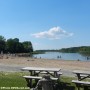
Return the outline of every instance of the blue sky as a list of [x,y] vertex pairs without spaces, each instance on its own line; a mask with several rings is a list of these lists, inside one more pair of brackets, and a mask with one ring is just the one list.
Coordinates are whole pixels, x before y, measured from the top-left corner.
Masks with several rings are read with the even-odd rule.
[[90,46],[90,0],[0,0],[0,35],[4,36],[6,39],[13,38],[19,38],[20,42],[27,41],[31,41],[33,45],[34,50],[41,49],[58,49],[70,47],[85,46]]

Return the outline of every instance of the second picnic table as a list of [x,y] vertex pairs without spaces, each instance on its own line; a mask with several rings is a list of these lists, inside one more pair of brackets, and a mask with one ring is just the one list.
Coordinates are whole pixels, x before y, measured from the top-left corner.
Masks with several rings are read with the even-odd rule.
[[80,85],[83,85],[85,89],[85,90],[89,90],[85,88],[87,88],[90,87],[90,81],[84,81],[84,79],[90,78],[90,71],[86,71],[78,70],[74,70],[73,73],[77,75],[77,79],[79,80],[72,80],[73,84],[74,82],[78,88],[78,90],[80,90],[79,86],[80,88]]

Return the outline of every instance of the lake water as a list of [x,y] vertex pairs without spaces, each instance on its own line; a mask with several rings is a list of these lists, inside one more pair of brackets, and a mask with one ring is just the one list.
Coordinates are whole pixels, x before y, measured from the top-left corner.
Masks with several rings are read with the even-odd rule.
[[[44,54],[36,54],[33,56],[39,58],[52,59],[65,60],[74,60],[87,61],[87,57],[88,56],[84,56],[78,53],[68,53],[54,52],[47,52]],[[89,61],[90,59],[90,58],[88,58]]]

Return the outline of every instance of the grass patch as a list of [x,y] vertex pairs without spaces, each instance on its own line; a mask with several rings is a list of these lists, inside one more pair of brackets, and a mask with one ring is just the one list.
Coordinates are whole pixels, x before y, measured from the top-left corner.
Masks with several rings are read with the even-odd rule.
[[[26,82],[24,78],[22,76],[26,75],[26,73],[20,72],[10,73],[12,72],[8,73],[10,72],[0,72],[0,89],[1,89],[5,90],[9,88],[12,90],[14,89],[15,90],[15,89],[18,90],[30,90],[25,88],[28,88],[26,84]],[[5,87],[6,89],[2,89]],[[23,88],[24,88],[25,89],[23,89]]]
[[[24,77],[23,79],[24,74],[25,75],[30,75],[30,73],[28,72],[0,72],[0,90],[8,90],[6,89],[11,90],[31,90],[27,87],[27,83]],[[61,76],[60,80],[58,80],[58,83],[60,84],[56,85],[56,89],[57,88],[56,90],[73,90],[77,90],[77,89],[74,83],[71,83],[72,80],[77,78],[71,77]],[[82,88],[79,90],[84,90]],[[27,88],[29,89],[26,89]]]
[[61,76],[59,80],[58,79],[58,83],[59,83],[57,87],[60,88],[56,90],[76,90],[76,88],[75,84],[71,82],[73,79],[77,79],[73,77]]

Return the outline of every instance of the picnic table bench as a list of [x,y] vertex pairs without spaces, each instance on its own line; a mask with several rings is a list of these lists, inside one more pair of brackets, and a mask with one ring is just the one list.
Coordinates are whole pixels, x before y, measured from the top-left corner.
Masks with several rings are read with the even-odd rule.
[[[76,74],[77,78],[77,80],[72,80],[72,83],[75,83],[78,89],[79,90],[80,90],[80,87],[83,86],[84,88],[84,90],[89,90],[90,90],[90,85],[90,81],[85,80],[85,79],[90,78],[90,72],[88,71],[87,71],[76,70],[72,72],[75,74]],[[89,88],[89,89],[88,89],[88,88]]]
[[[39,79],[40,80],[43,78],[39,76],[23,76],[26,80],[27,81],[27,85],[28,87],[32,87],[33,85],[31,81],[32,80],[37,80],[36,84],[37,83]],[[54,81],[58,80],[58,78],[55,78],[51,77],[51,80]]]
[[[39,80],[43,78],[39,76],[23,76],[24,78],[29,79],[35,79]],[[57,80],[59,78],[55,78],[51,77],[52,80]]]

